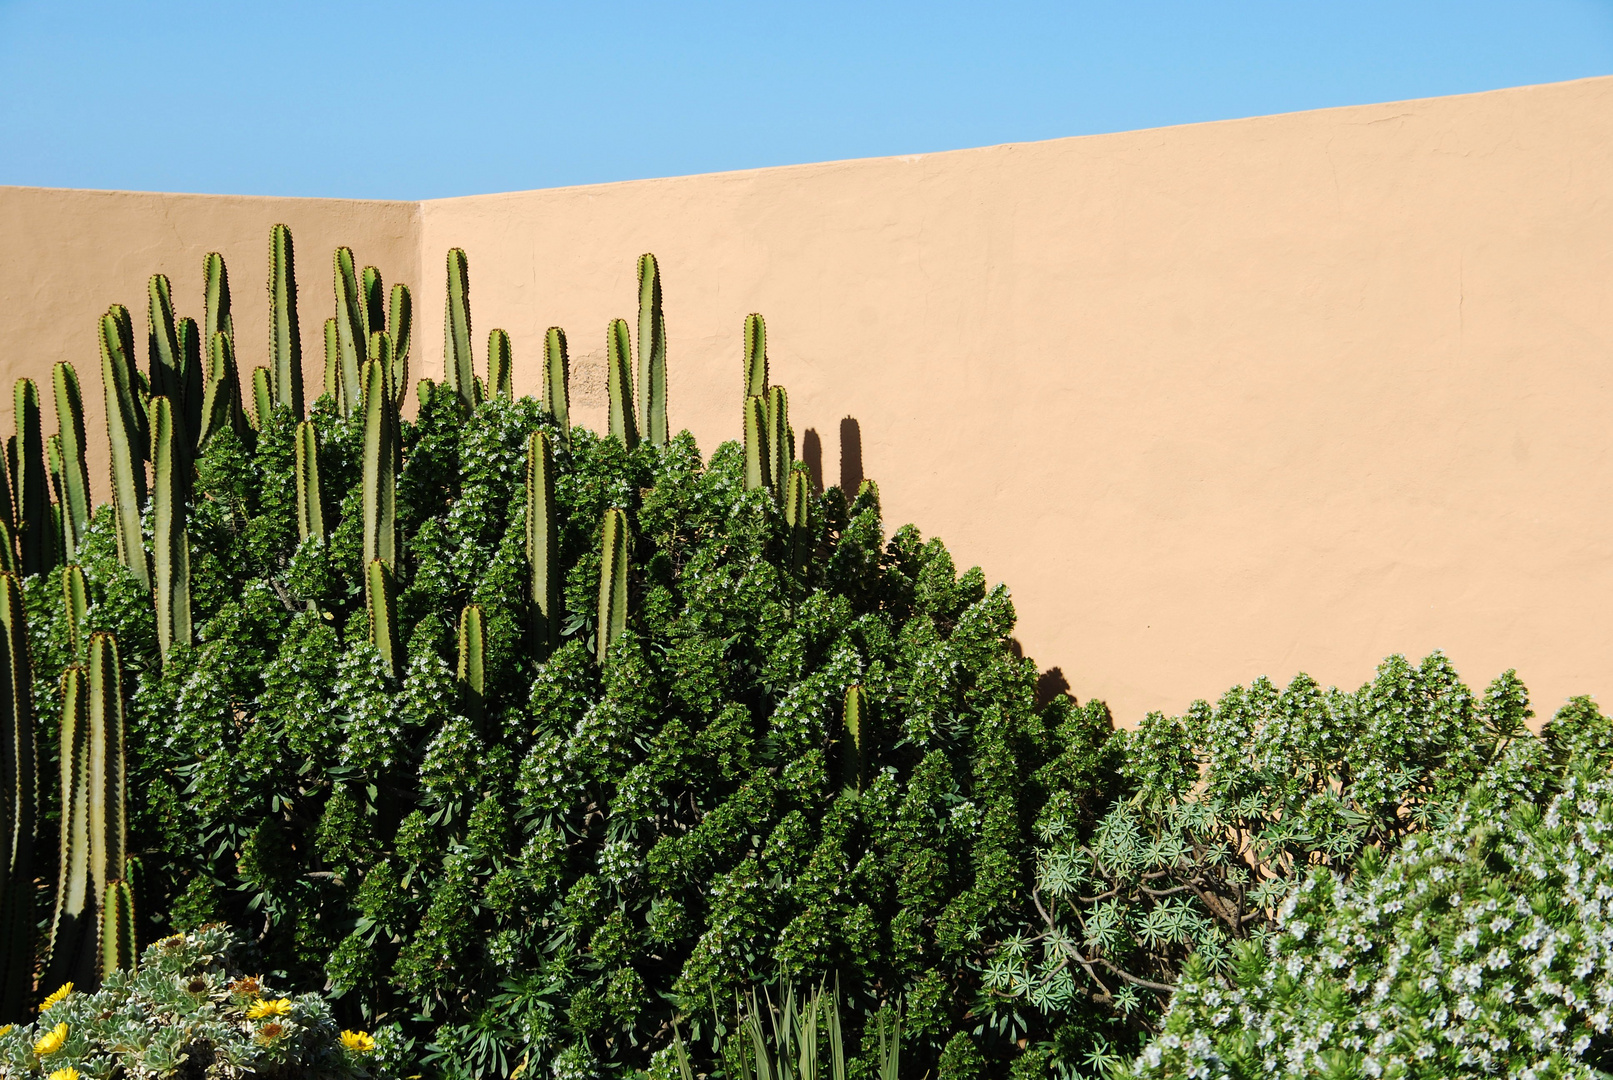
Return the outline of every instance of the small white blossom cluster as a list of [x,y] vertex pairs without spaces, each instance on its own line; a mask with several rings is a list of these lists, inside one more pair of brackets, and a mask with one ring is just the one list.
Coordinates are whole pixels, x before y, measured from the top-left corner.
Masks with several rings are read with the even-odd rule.
[[1412,836],[1386,863],[1367,855],[1350,881],[1331,873],[1314,874],[1285,899],[1269,948],[1246,946],[1233,961],[1231,979],[1216,977],[1203,962],[1189,962],[1158,1036],[1130,1068],[1134,1077],[1507,1076],[1530,1078],[1604,1076],[1613,1060],[1613,781],[1587,769],[1570,776],[1545,813],[1526,802],[1501,815],[1492,804],[1463,806],[1448,825],[1432,833]]

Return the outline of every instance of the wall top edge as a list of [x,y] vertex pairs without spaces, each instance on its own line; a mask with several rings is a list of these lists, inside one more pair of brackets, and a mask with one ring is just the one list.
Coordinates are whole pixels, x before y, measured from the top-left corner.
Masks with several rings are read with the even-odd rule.
[[354,199],[316,196],[235,195],[226,193],[170,192],[115,189],[84,189],[0,184],[0,192],[70,192],[110,198],[182,198],[270,204],[292,202],[384,207],[416,211],[450,204],[534,194],[622,188],[632,185],[662,185],[713,178],[737,180],[763,175],[780,177],[860,166],[902,163],[1078,144],[1085,145],[1151,134],[1258,125],[1314,117],[1329,117],[1347,122],[1349,113],[1371,116],[1387,109],[1415,109],[1435,106],[1460,107],[1466,102],[1591,89],[1613,93],[1613,74],[1554,82],[1493,89],[1460,94],[1347,105],[1252,116],[953,149],[741,169],[487,193],[420,200]]

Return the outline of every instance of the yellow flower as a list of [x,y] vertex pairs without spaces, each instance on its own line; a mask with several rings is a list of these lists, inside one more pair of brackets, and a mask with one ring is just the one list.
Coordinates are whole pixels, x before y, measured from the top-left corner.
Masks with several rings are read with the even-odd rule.
[[73,992],[74,984],[68,981],[45,999],[40,1006],[40,1011],[45,1011],[64,1000]]
[[49,1074],[48,1080],[80,1080],[81,1075],[78,1070],[72,1067],[67,1067],[56,1070]]
[[354,1053],[365,1054],[373,1052],[375,1048],[375,1041],[367,1032],[344,1030],[340,1034],[340,1042],[344,1048]]
[[35,1044],[33,1048],[34,1053],[41,1057],[47,1056],[60,1050],[66,1041],[68,1034],[68,1024],[63,1022],[56,1025],[55,1028],[43,1035]]
[[248,1009],[246,1014],[248,1019],[260,1019],[288,1015],[292,1010],[292,1002],[288,999],[283,998],[272,1000],[260,1000],[253,1003]]
[[14,1029],[14,1025],[10,1024],[0,1026],[0,1037],[9,1034]]

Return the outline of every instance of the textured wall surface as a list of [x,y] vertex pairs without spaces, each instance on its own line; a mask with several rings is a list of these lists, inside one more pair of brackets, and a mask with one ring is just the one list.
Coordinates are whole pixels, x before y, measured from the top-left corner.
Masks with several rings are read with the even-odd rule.
[[740,322],[750,310],[767,315],[773,380],[789,387],[795,429],[826,480],[877,478],[891,528],[910,520],[1014,591],[1024,648],[1080,697],[1106,697],[1124,723],[1266,673],[1283,682],[1299,670],[1353,688],[1386,653],[1445,649],[1474,684],[1515,665],[1546,713],[1574,692],[1613,701],[1613,656],[1599,632],[1613,593],[1613,78],[1469,95],[940,154],[402,204],[0,190],[2,375],[47,374],[49,361],[69,356],[93,374],[93,317],[112,297],[139,302],[150,269],[174,273],[182,309],[198,312],[201,254],[217,246],[230,258],[245,341],[263,340],[261,277],[268,224],[287,219],[297,236],[309,378],[317,378],[318,325],[331,309],[327,257],[338,240],[416,287],[415,373],[439,375],[445,249],[468,249],[479,364],[491,326],[512,332],[519,390],[536,391],[543,328],[567,328],[581,417],[602,422],[604,324],[635,311],[634,258],[656,251],[667,288],[671,412],[707,450],[739,434]]

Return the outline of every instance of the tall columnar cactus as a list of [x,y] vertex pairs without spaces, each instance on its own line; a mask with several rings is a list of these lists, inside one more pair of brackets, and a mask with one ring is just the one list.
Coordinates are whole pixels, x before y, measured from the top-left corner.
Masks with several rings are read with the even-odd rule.
[[100,973],[103,980],[112,971],[130,971],[135,968],[138,950],[135,938],[135,914],[132,888],[127,880],[120,880],[108,884],[103,897],[100,924]]
[[361,273],[359,290],[360,294],[360,305],[359,310],[362,320],[359,328],[361,331],[360,342],[367,342],[372,333],[386,329],[385,312],[385,292],[381,274],[378,268],[373,266],[365,266]]
[[746,489],[753,490],[769,486],[772,478],[771,456],[767,436],[767,409],[764,397],[759,394],[745,398],[743,419],[745,474]]
[[47,572],[55,566],[56,543],[52,518],[38,388],[32,380],[20,378],[14,386],[15,458],[12,463],[13,501],[16,513],[22,572],[25,576]]
[[869,730],[870,726],[869,703],[861,686],[854,685],[847,688],[844,701],[842,729],[839,750],[843,791],[860,792],[867,789],[870,776]]
[[370,640],[392,677],[399,678],[403,658],[396,622],[396,601],[394,577],[388,564],[379,558],[368,563],[366,571],[366,600],[370,632]]
[[513,360],[510,336],[505,330],[496,328],[490,332],[488,347],[488,369],[487,388],[488,396],[513,399]]
[[312,536],[322,540],[326,537],[323,510],[323,503],[318,458],[317,436],[313,421],[301,421],[297,427],[295,458],[299,539],[305,541]]
[[456,678],[460,693],[461,706],[467,718],[478,724],[482,721],[486,679],[486,631],[484,613],[480,605],[470,604],[463,609],[459,620],[457,634],[457,661]]
[[788,395],[783,386],[771,386],[767,398],[766,425],[772,488],[782,495],[786,479],[794,461],[794,436],[788,420]]
[[528,435],[525,481],[526,515],[526,552],[529,569],[533,651],[537,659],[545,659],[558,643],[561,612],[561,589],[563,573],[559,562],[558,529],[553,453],[548,434],[540,431]]
[[569,364],[565,334],[562,328],[553,325],[546,330],[542,379],[545,411],[555,420],[569,447],[570,443],[569,408]]
[[94,985],[98,974],[95,908],[96,901],[91,880],[91,844],[89,810],[91,798],[89,696],[87,670],[75,665],[64,670],[61,679],[61,713],[59,736],[60,815],[56,896],[49,940],[49,964],[45,984],[54,987],[69,982],[86,991]]
[[[269,288],[270,302],[270,364],[273,398],[276,404],[289,406],[299,420],[304,412],[301,341],[298,322],[293,243],[289,227],[278,223],[271,231]],[[258,414],[260,427],[266,421],[267,411]]]
[[197,442],[199,448],[205,446],[214,435],[227,428],[243,439],[247,438],[250,430],[241,402],[241,393],[233,346],[228,335],[218,331],[211,339],[208,357],[208,378],[203,398],[200,433]]
[[191,624],[187,519],[187,489],[180,471],[183,460],[173,405],[166,396],[152,397],[149,410],[153,472],[153,528],[154,598],[159,648],[164,661],[174,645],[191,643]]
[[64,524],[62,510],[64,495],[64,483],[61,442],[60,436],[52,434],[45,439],[45,456],[50,490],[55,493],[55,500],[50,504],[51,532],[55,565],[64,560],[68,550],[63,542]]
[[107,886],[126,877],[127,792],[124,712],[119,647],[115,636],[104,631],[90,635],[87,660],[89,750],[88,755],[89,783],[88,822],[89,826],[91,880],[97,896],[103,895]]
[[204,341],[211,342],[216,333],[224,333],[230,340],[232,348],[234,343],[230,293],[227,272],[222,254],[212,251],[204,257]]
[[325,394],[331,397],[340,412],[346,413],[346,402],[342,383],[341,360],[337,320],[333,317],[325,320],[324,327],[324,350],[325,360],[323,385]]
[[153,274],[148,281],[148,372],[152,394],[168,396],[172,400],[182,400],[183,387],[182,370],[183,362],[169,280],[164,274]]
[[396,398],[392,390],[395,381],[393,377],[395,360],[393,342],[388,332],[381,330],[370,333],[367,340],[365,360],[379,362],[381,366],[383,392],[386,396],[395,415],[397,410]]
[[272,372],[267,367],[259,366],[254,368],[252,375],[253,413],[255,427],[260,430],[266,428],[276,402],[274,395],[274,381]]
[[412,299],[409,289],[401,283],[394,283],[388,315],[387,330],[393,342],[394,353],[393,383],[391,390],[395,406],[401,406],[408,384],[408,359],[412,342]]
[[4,693],[0,703],[0,804],[5,846],[0,852],[3,879],[0,883],[0,1018],[9,1022],[25,1018],[32,989],[35,952],[34,854],[37,820],[37,761],[26,616],[21,582],[16,575],[0,574],[0,688]]
[[133,382],[133,369],[128,360],[120,321],[113,311],[100,319],[100,343],[102,378],[109,447],[111,482],[120,562],[145,586],[151,584],[141,530],[141,517],[147,497],[146,475],[144,464],[146,448],[144,408],[138,399]]
[[194,459],[203,422],[202,417],[204,405],[204,344],[199,326],[193,318],[179,318],[177,325],[177,337],[181,361],[179,369],[180,391],[176,403],[182,406],[180,420],[187,453]]
[[667,411],[666,360],[667,343],[661,284],[657,262],[653,254],[647,253],[640,256],[637,267],[639,287],[638,338],[638,384],[639,412],[644,436],[652,446],[663,446],[669,437]]
[[365,328],[366,317],[360,285],[351,249],[344,246],[336,248],[333,257],[333,268],[338,352],[343,391],[342,410],[345,415],[358,407],[360,368],[365,359],[364,352],[368,338]]
[[53,391],[58,423],[62,462],[62,491],[64,544],[68,552],[75,551],[87,530],[92,509],[89,482],[85,457],[85,434],[81,388],[75,369],[68,362],[58,362],[53,369]]
[[788,532],[789,560],[792,571],[798,576],[803,574],[809,565],[812,543],[812,531],[810,518],[812,486],[810,473],[804,463],[796,463],[789,471],[784,490],[784,502],[785,520]]
[[768,388],[768,368],[766,350],[766,332],[765,321],[759,313],[753,313],[746,316],[743,332],[744,344],[744,397],[766,396]]
[[468,281],[468,259],[463,249],[453,248],[447,254],[447,292],[445,312],[444,388],[458,395],[467,409],[475,405],[475,391]]
[[626,512],[618,508],[610,508],[605,513],[603,524],[596,649],[596,660],[601,665],[607,664],[610,649],[625,631],[628,605],[629,529]]
[[624,319],[614,319],[607,326],[607,386],[609,401],[609,434],[619,440],[629,450],[636,448],[640,439],[634,412],[630,329]]
[[89,594],[87,578],[81,567],[76,564],[70,564],[62,568],[63,603],[69,629],[69,645],[75,660],[82,661],[85,654],[85,618],[89,604]]
[[380,361],[366,361],[363,373],[364,432],[362,490],[363,520],[363,559],[366,566],[377,559],[384,562],[390,571],[396,569],[396,473],[398,453],[395,409],[385,386]]

